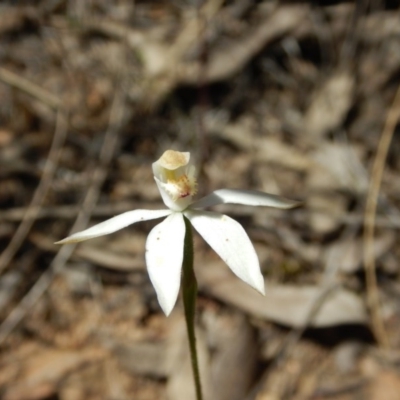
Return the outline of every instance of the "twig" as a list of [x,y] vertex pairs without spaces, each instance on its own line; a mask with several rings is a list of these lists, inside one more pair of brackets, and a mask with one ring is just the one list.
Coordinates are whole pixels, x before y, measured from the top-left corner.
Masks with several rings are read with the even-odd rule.
[[376,212],[377,204],[383,172],[388,152],[394,131],[400,117],[400,85],[396,93],[392,106],[389,110],[384,128],[379,142],[377,151],[372,170],[371,179],[367,197],[364,219],[364,233],[363,237],[364,243],[364,263],[366,278],[367,301],[371,316],[372,329],[380,345],[385,348],[389,348],[389,341],[384,326],[380,312],[379,297],[379,291],[377,282],[375,261],[374,254],[374,235]]
[[40,182],[36,189],[31,202],[23,215],[22,220],[18,228],[7,247],[0,256],[0,274],[5,270],[25,239],[31,228],[40,210],[40,207],[50,187],[58,161],[67,133],[67,116],[65,111],[61,108],[62,104],[59,98],[26,79],[12,72],[0,67],[0,80],[7,84],[25,92],[53,109],[57,110],[57,114],[55,131],[50,149]]
[[[71,230],[71,233],[85,228],[90,218],[91,211],[98,199],[101,187],[107,175],[107,169],[117,147],[118,137],[117,133],[124,119],[122,114],[124,101],[123,90],[117,90],[115,95],[110,114],[109,124],[100,153],[100,158],[99,163],[94,172],[92,181],[84,200],[81,211],[78,216]],[[8,316],[0,326],[0,343],[1,345],[24,317],[27,313],[37,302],[50,285],[55,274],[61,270],[75,249],[75,245],[61,247],[59,251],[53,260],[48,270],[44,272],[14,310]]]
[[36,189],[31,202],[25,212],[21,222],[7,247],[5,249],[0,256],[0,274],[6,269],[13,258],[24,241],[40,211],[40,207],[50,187],[58,162],[61,152],[68,130],[67,117],[63,111],[59,108],[57,115],[55,131],[53,139],[40,182]]
[[320,291],[313,302],[307,314],[304,322],[301,327],[293,330],[289,333],[283,342],[274,360],[278,366],[283,362],[288,355],[292,353],[294,347],[303,335],[305,331],[309,328],[315,317],[325,302],[340,286],[337,282],[333,281],[334,282],[328,282],[322,286]]
[[20,76],[4,68],[0,67],[0,80],[9,85],[19,89],[23,91],[31,96],[36,98],[45,104],[53,109],[58,110],[62,105],[62,104],[59,98],[45,90],[39,86]]

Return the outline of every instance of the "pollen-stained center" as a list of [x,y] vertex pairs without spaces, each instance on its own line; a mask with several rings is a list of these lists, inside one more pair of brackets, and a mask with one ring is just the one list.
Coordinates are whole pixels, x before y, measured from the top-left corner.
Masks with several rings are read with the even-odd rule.
[[174,171],[168,171],[167,178],[167,183],[164,184],[164,186],[167,191],[173,199],[175,201],[181,198],[184,198],[188,196],[192,196],[196,194],[197,188],[197,184],[195,178],[190,178],[185,174],[178,177],[172,176]]

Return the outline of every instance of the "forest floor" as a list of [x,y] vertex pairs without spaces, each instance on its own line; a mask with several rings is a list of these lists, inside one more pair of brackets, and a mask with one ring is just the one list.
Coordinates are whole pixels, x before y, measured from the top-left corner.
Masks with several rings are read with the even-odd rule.
[[195,268],[199,286],[197,309],[198,346],[206,400],[244,400],[327,399],[398,400],[400,396],[400,126],[400,14],[395,2],[321,3],[238,0],[173,1],[38,0],[34,1],[3,1],[0,5],[0,397],[5,400],[79,399],[192,400],[194,396],[181,299],[168,319],[161,311],[147,273],[144,258],[146,237],[156,222],[137,224],[122,231],[74,246],[57,246],[52,243],[97,222],[135,208],[163,208],[150,166],[167,149],[190,151],[199,171],[199,197],[219,188],[257,189],[301,201],[302,206],[291,211],[226,205],[215,207],[241,222],[255,246],[267,286],[265,298],[238,280],[201,238],[195,235]]

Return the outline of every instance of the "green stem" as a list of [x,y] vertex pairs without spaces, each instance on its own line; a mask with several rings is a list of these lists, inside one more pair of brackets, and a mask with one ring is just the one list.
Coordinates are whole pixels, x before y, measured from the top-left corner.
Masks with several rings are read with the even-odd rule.
[[184,218],[186,230],[184,244],[183,274],[182,281],[183,300],[186,324],[189,342],[189,346],[196,393],[196,400],[203,400],[202,394],[198,358],[196,347],[195,326],[195,312],[197,293],[197,283],[193,267],[193,261],[194,257],[193,246],[192,227],[190,221],[186,218]]

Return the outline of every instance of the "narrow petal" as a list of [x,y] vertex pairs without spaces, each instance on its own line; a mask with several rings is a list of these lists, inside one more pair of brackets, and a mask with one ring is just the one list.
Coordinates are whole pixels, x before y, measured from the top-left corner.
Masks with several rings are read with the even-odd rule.
[[175,304],[179,291],[183,258],[185,227],[183,216],[181,213],[173,213],[151,231],[147,239],[146,246],[146,261],[150,279],[156,291],[159,303],[165,314],[169,315]]
[[263,294],[264,294],[264,280],[260,270],[258,258],[254,248],[248,236],[243,228],[239,223],[227,216],[217,213],[205,211],[188,211],[184,214],[190,221],[194,227],[205,240],[213,249],[226,263],[230,268],[238,277]]
[[150,220],[160,218],[168,215],[172,212],[169,210],[132,210],[134,211],[129,211],[114,217],[85,230],[74,234],[54,244],[60,244],[75,243],[109,234],[124,228],[136,222]]
[[191,204],[190,208],[193,209],[203,208],[225,203],[238,204],[253,206],[264,206],[285,209],[293,208],[301,203],[280,196],[253,190],[227,189],[221,189],[215,191],[199,200]]

